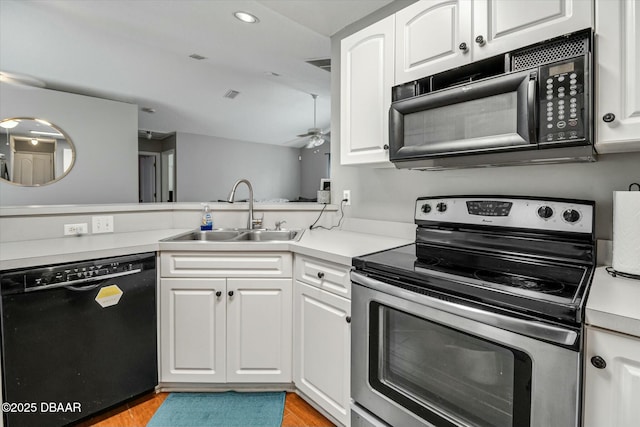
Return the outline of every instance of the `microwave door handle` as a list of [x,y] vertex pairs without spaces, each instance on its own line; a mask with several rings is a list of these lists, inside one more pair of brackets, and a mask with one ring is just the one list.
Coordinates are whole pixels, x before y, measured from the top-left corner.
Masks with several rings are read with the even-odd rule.
[[530,79],[528,83],[527,98],[528,120],[529,142],[534,143],[537,141],[536,136],[536,116],[537,110],[536,106],[537,94],[537,76],[533,75]]

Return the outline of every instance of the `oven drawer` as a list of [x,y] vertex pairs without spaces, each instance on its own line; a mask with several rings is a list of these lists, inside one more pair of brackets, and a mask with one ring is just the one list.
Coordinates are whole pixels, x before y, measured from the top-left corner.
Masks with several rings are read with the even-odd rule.
[[327,291],[349,299],[351,298],[351,288],[350,273],[351,267],[333,263],[307,256],[295,255],[294,270],[295,279],[310,285],[321,288]]
[[160,263],[161,277],[265,277],[284,278],[292,276],[292,254],[287,252],[260,252],[253,253],[231,252],[161,252]]

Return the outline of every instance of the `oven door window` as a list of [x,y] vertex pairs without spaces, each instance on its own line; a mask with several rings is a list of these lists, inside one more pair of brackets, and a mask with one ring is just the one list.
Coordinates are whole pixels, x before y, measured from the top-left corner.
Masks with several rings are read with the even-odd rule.
[[370,364],[369,381],[372,387],[420,417],[437,426],[515,427],[530,426],[532,361],[526,354],[449,327],[373,302],[370,306]]

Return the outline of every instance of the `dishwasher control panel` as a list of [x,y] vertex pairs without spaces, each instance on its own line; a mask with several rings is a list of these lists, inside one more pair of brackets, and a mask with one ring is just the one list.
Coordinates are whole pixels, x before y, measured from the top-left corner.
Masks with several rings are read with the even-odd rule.
[[96,260],[34,268],[3,273],[1,281],[2,294],[21,292],[27,292],[44,289],[80,285],[86,283],[138,273],[144,270],[143,262],[136,256],[125,256],[106,260]]

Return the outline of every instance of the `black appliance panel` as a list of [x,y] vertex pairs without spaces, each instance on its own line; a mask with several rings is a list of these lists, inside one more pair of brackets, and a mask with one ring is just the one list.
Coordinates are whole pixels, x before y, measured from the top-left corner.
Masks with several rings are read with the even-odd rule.
[[[60,287],[33,291],[25,290],[25,284],[31,283],[31,274],[13,272],[2,275],[2,336],[3,400],[12,403],[35,403],[35,412],[4,412],[4,426],[61,426],[77,421],[136,396],[154,389],[157,384],[157,338],[155,253],[139,255],[60,266],[47,267],[43,270],[51,273],[49,280],[62,280],[60,274],[77,274],[73,269],[100,265],[129,270],[131,274],[106,279],[96,278],[80,286]],[[118,303],[104,308],[95,300],[100,288],[115,285],[123,292]],[[65,409],[52,411],[49,403],[62,404]]]

